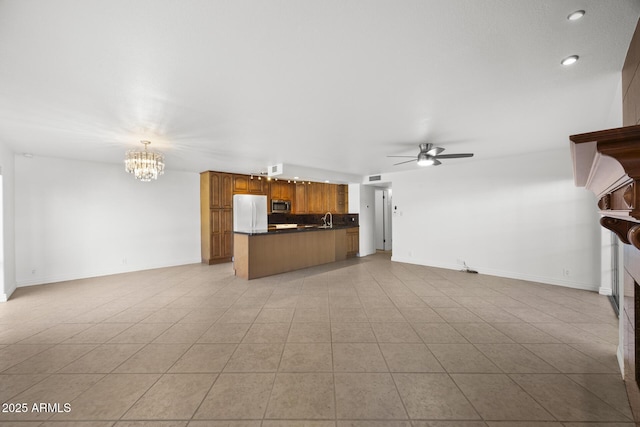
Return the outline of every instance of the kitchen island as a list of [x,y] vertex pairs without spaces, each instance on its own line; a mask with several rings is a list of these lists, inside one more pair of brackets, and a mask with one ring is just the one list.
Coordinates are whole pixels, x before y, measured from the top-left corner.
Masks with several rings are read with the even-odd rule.
[[350,256],[355,256],[358,250],[359,230],[358,226],[335,226],[331,228],[301,225],[289,228],[272,228],[262,231],[234,231],[234,267],[236,276],[247,279],[253,279],[296,270],[337,261],[343,260]]

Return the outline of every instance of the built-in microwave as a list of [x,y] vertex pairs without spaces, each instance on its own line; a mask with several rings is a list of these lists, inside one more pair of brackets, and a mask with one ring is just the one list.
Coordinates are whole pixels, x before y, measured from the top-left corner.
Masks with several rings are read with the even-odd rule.
[[287,200],[273,200],[272,198],[271,203],[271,212],[274,213],[290,213],[291,209],[291,202]]

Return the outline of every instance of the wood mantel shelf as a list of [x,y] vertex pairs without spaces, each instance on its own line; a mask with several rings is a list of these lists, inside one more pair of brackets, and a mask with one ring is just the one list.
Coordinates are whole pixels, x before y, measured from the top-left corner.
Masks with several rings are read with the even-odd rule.
[[585,187],[593,192],[598,199],[598,208],[602,217],[601,225],[617,234],[621,241],[640,249],[640,125],[636,125],[570,136],[575,180],[576,185]]

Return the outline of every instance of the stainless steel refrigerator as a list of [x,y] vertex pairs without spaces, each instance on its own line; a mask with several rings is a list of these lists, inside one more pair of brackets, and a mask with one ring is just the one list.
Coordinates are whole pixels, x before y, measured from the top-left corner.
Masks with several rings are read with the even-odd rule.
[[233,195],[233,227],[234,231],[249,232],[258,232],[262,231],[266,232],[268,230],[267,209],[267,196],[261,195]]

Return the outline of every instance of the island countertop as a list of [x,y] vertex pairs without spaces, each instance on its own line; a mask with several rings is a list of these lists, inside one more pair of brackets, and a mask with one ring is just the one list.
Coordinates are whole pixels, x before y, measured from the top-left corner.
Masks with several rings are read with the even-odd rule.
[[338,225],[331,228],[300,226],[268,230],[248,231],[234,231],[234,269],[237,276],[247,279],[252,279],[286,272],[332,262],[344,260],[349,257],[356,256],[359,248],[359,225]]
[[271,224],[267,230],[237,230],[233,233],[252,236],[263,235],[293,233],[303,232],[320,231],[340,230],[341,229],[358,228],[359,224],[346,224],[334,225],[331,227],[327,227],[320,225],[310,225],[296,224],[296,227],[277,228]]

